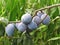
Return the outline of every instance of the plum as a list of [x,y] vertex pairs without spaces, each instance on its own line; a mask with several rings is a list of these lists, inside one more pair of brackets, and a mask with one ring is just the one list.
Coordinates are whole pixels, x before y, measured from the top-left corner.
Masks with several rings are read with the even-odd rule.
[[38,27],[36,23],[32,21],[29,25],[28,23],[28,28],[31,30],[33,30],[37,28]]
[[43,14],[40,10],[39,12],[38,10],[37,15],[38,16],[41,18],[41,17],[44,13]]
[[8,24],[5,28],[6,33],[8,36],[12,36],[14,32],[15,27],[14,24]]
[[33,17],[32,21],[34,21],[38,26],[40,24],[41,20],[42,19],[37,16],[36,16],[34,17]]
[[46,16],[46,18],[42,21],[43,24],[48,25],[50,21],[50,16],[48,14],[47,16],[45,15],[47,14],[41,16],[41,20],[42,19]]
[[27,28],[27,24],[26,26],[23,22],[20,22],[17,26],[18,31],[24,32]]
[[25,24],[29,24],[32,20],[32,16],[28,13],[24,14],[21,18],[21,21]]

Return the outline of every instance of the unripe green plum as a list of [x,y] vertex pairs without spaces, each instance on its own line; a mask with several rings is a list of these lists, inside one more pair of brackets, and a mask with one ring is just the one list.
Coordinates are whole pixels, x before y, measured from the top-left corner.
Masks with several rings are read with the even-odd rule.
[[25,24],[29,24],[32,20],[32,16],[28,13],[24,14],[21,18],[21,21]]

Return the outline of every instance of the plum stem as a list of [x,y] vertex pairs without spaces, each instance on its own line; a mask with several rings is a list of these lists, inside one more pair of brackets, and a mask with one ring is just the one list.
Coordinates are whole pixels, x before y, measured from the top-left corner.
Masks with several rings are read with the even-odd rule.
[[[35,10],[34,17],[36,15],[38,11],[43,11],[41,10],[49,9],[55,7],[60,6],[60,2],[59,4],[55,4],[50,6],[47,6],[43,8],[41,8],[37,10]],[[10,21],[7,23],[19,23],[21,21]]]
[[35,10],[35,12],[41,11],[42,10],[49,9],[55,7],[60,6],[60,2],[59,4],[55,4],[50,6],[47,6],[43,8]]

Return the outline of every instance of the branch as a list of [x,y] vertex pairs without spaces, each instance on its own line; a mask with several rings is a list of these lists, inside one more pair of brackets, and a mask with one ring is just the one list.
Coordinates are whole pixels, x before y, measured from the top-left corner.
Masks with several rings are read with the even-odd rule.
[[7,23],[20,23],[22,21],[10,21]]
[[[56,4],[49,6],[36,10],[35,11],[34,17],[36,15],[38,11],[43,11],[41,10],[49,9],[55,7],[60,6],[60,2],[59,4]],[[10,21],[7,23],[19,23],[21,21]]]
[[36,12],[39,11],[51,8],[55,7],[60,6],[60,2],[59,4],[56,4],[49,6],[36,10]]

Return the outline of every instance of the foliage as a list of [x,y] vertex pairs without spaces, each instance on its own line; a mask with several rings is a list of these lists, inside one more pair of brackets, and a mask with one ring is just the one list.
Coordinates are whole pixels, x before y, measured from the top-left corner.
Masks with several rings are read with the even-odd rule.
[[[55,7],[50,9],[44,10],[44,11],[50,16],[51,20],[50,24],[46,26],[46,25],[41,24],[39,27],[40,28],[38,28],[32,32],[31,31],[30,36],[24,32],[25,33],[18,32],[16,28],[16,31],[15,29],[14,36],[10,38],[6,36],[8,35],[5,34],[5,29],[4,29],[6,25],[3,23],[3,25],[0,21],[0,45],[60,45],[60,7]],[[60,0],[0,0],[0,17],[3,17],[9,20],[10,21],[17,21],[21,19],[21,16],[27,12],[32,13],[30,14],[34,14],[34,11],[43,7],[50,6],[51,5],[60,3]]]

